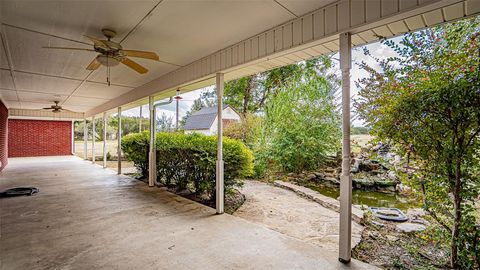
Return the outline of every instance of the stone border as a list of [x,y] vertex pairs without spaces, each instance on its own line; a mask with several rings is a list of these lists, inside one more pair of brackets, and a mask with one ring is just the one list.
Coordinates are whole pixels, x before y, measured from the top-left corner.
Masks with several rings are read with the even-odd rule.
[[[296,185],[288,182],[280,181],[275,181],[274,185],[281,188],[292,191],[301,196],[308,199],[313,201],[321,205],[326,208],[339,212],[340,210],[340,202],[337,200],[323,195],[315,191],[308,188]],[[356,223],[361,223],[364,216],[364,212],[359,208],[352,205],[352,218]]]

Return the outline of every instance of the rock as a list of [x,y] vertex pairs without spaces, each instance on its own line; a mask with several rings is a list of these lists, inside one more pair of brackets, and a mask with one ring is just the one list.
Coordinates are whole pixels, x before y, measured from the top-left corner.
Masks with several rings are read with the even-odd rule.
[[393,186],[380,186],[382,187],[378,187],[378,191],[380,192],[387,193],[394,193],[396,192],[396,188]]
[[389,179],[375,179],[375,184],[382,187],[393,187],[393,191],[395,191],[396,183],[396,182]]
[[395,181],[397,180],[397,177],[394,171],[389,171],[387,174],[387,178]]
[[353,183],[356,188],[371,187],[375,185],[375,182],[371,179],[353,179]]
[[297,179],[294,177],[289,176],[285,179],[288,181],[293,181]]
[[391,235],[386,235],[387,240],[391,242],[396,242],[399,238],[395,236]]
[[384,227],[385,225],[383,223],[376,221],[372,221],[372,224],[380,227]]
[[422,231],[426,229],[427,228],[423,225],[415,223],[406,222],[406,223],[397,224],[396,227],[396,228],[398,231],[407,233],[414,232]]
[[307,180],[312,180],[316,179],[317,176],[315,174],[311,173],[312,174],[309,174],[306,176]]
[[419,208],[414,208],[416,209],[409,209],[406,214],[407,214],[407,216],[411,218],[422,217],[426,215],[426,212],[424,210]]
[[412,188],[401,183],[396,186],[397,191],[402,194],[409,194],[413,191]]
[[324,178],[336,178],[336,176],[334,174],[330,173],[325,173],[324,176]]
[[356,158],[355,160],[354,158],[354,163],[352,169],[351,167],[351,172],[354,173],[358,173],[360,170],[360,165],[362,161],[362,159]]
[[380,169],[381,168],[380,164],[376,163],[374,163],[373,161],[369,163],[368,168],[369,166],[370,171],[376,171]]
[[320,172],[313,172],[313,175],[314,173],[317,177],[322,178],[324,177],[324,174]]
[[332,174],[335,173],[335,169],[334,169],[330,167],[327,168],[323,171],[326,173]]
[[332,177],[325,177],[324,180],[330,182],[334,184],[340,184],[340,183],[336,178]]

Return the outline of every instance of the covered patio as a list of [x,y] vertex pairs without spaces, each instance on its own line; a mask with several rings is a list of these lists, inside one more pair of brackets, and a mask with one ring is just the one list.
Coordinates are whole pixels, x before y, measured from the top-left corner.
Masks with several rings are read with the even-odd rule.
[[[40,187],[41,193],[31,198],[15,198],[1,201],[1,267],[16,269],[54,269],[58,268],[87,269],[110,268],[135,269],[311,269],[364,268],[368,266],[351,259],[351,227],[350,122],[350,76],[352,48],[446,22],[480,14],[480,0],[342,0],[294,1],[287,0],[257,1],[119,1],[114,4],[104,1],[1,1],[0,86],[0,189],[23,185]],[[173,97],[177,91],[183,93],[216,84],[219,119],[222,119],[223,82],[339,51],[342,77],[343,157],[340,200],[340,237],[338,253],[334,254],[229,215],[224,215],[224,194],[222,121],[218,121],[218,137],[216,175],[216,209],[211,209],[154,187],[156,178],[155,145],[155,103]],[[108,115],[118,116],[118,154],[121,158],[122,111],[149,103],[150,131],[149,184],[145,185],[122,175],[120,157],[117,173],[74,157],[7,158],[9,142],[7,125],[13,120],[46,121],[82,121],[104,126]],[[123,61],[124,56],[115,51],[121,45],[127,48],[158,53],[161,58],[137,59],[144,69],[125,64],[113,67],[95,62],[98,57],[108,60],[108,55],[98,55],[89,36],[99,37],[105,27],[110,34],[116,32],[114,48],[107,48]],[[85,128],[84,156],[90,151],[94,164],[96,153],[102,153],[105,167],[107,158],[106,146],[88,142],[89,131]],[[72,152],[73,138],[62,145],[62,150]],[[57,140],[52,140],[45,148],[49,151]],[[104,50],[106,43],[97,41]]]
[[1,201],[1,223],[0,258],[2,269],[345,269],[372,269],[369,265],[353,260],[347,267],[338,261],[336,254],[230,215],[216,215],[215,210],[158,188],[152,189],[140,182],[75,157],[15,158],[10,160],[9,169],[0,176],[0,189],[21,185],[31,185],[40,188],[40,193],[31,197],[10,198]]

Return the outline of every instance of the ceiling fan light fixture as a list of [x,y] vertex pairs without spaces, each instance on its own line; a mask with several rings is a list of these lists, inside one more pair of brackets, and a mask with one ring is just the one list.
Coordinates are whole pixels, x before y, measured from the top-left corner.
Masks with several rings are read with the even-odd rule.
[[109,56],[103,55],[98,55],[96,59],[97,59],[97,61],[101,63],[101,65],[105,66],[109,66],[110,67],[118,65],[120,62],[115,58]]

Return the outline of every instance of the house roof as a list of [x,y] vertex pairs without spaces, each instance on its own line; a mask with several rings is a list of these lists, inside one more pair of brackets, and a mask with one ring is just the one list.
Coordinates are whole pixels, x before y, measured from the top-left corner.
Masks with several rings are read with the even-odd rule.
[[[203,108],[198,111],[193,113],[189,118],[187,118],[185,126],[185,130],[194,130],[209,129],[215,120],[215,119],[217,115],[217,106],[213,106],[215,107],[211,107]],[[227,105],[228,106],[224,106],[224,111],[227,107],[231,107]]]

